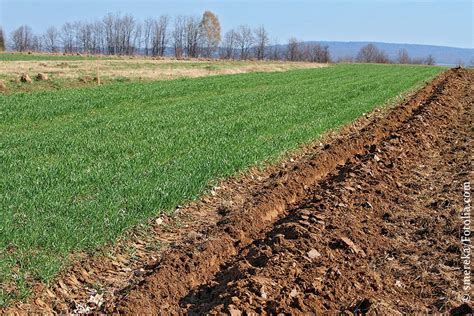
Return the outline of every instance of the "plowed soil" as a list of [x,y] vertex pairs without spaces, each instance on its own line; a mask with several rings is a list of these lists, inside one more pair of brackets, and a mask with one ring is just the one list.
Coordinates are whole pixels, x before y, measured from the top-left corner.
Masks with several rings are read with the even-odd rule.
[[239,209],[220,210],[224,215],[221,221],[204,233],[202,239],[172,250],[162,260],[156,270],[139,284],[123,293],[107,310],[122,312],[163,312],[200,314],[225,312],[237,315],[241,313],[320,313],[328,311],[378,311],[386,313],[446,312],[460,305],[461,281],[459,237],[460,221],[458,214],[461,205],[462,184],[469,179],[472,129],[472,115],[474,74],[458,69],[447,72],[422,90],[408,102],[397,107],[385,117],[374,122],[352,137],[337,140],[312,160],[275,174],[272,181]]
[[[192,205],[192,217],[172,234],[173,246],[160,251],[159,257],[140,261],[143,267],[131,277],[109,282],[101,302],[88,299],[82,291],[85,281],[78,277],[72,282],[55,287],[47,299],[16,307],[20,311],[39,309],[53,311],[94,311],[142,314],[226,314],[236,315],[259,314],[317,314],[331,312],[398,314],[402,313],[469,312],[472,306],[461,301],[462,287],[461,252],[459,238],[462,224],[459,213],[463,205],[463,184],[470,178],[473,132],[474,72],[461,69],[454,69],[444,73],[387,113],[375,115],[328,139],[327,143],[308,148],[301,156],[235,182],[223,184],[221,190]],[[83,273],[77,264],[63,279]],[[115,263],[115,269],[123,268],[124,263]],[[100,263],[95,263],[95,270],[100,270]],[[120,279],[118,272],[110,278]]]

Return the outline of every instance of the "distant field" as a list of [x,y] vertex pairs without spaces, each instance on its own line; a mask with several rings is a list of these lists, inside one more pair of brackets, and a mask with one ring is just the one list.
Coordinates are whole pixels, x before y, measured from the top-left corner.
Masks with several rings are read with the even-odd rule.
[[72,61],[77,60],[88,60],[109,59],[113,59],[118,57],[90,55],[68,55],[56,54],[58,55],[50,54],[43,54],[33,53],[31,54],[14,52],[16,53],[0,53],[0,61],[40,61],[47,60],[45,61],[52,60],[68,60]]
[[[321,64],[304,62],[258,61],[204,60],[177,60],[169,58],[162,59],[124,56],[68,56],[43,54],[39,55],[17,54],[5,54],[0,54],[0,78],[7,86],[7,93],[52,90],[58,90],[70,87],[80,87],[97,85],[97,74],[101,84],[107,84],[119,82],[136,81],[166,80],[187,77],[199,77],[212,75],[257,72],[270,72],[312,68],[318,68],[326,66]],[[48,81],[34,81],[30,83],[23,83],[18,80],[22,73],[28,74],[33,80],[38,73],[45,73],[50,77]]]
[[305,143],[312,141],[326,131],[348,123],[438,74],[443,69],[434,67],[383,65],[338,65],[330,67],[269,73],[258,73],[152,82],[117,83],[106,86],[55,91],[0,95],[0,189],[0,282],[3,286],[3,299],[11,295],[12,283],[21,288],[31,280],[50,281],[67,262],[67,254],[76,251],[92,251],[117,238],[126,229],[199,196],[212,181],[275,159]]

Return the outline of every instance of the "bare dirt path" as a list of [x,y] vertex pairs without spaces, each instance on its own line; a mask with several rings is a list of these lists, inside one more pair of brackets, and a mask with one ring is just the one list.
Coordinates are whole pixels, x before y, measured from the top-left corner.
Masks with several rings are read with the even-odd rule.
[[146,232],[132,231],[102,256],[83,255],[48,288],[39,284],[29,302],[15,304],[7,312],[87,312],[166,314],[276,314],[280,313],[305,314],[341,311],[356,313],[365,312],[399,313],[449,311],[460,307],[468,310],[471,306],[461,305],[461,268],[459,236],[461,224],[462,184],[470,178],[473,134],[474,72],[455,68],[444,73],[399,105],[385,113],[375,112],[315,144],[281,164],[225,181],[203,198],[178,210],[175,217],[155,219]]
[[253,313],[314,313],[330,311],[372,311],[399,313],[449,311],[460,305],[461,281],[459,237],[460,221],[458,212],[462,206],[462,184],[469,179],[472,130],[472,114],[474,73],[458,69],[443,74],[405,103],[394,108],[387,116],[377,119],[356,134],[336,139],[311,159],[302,159],[271,175],[267,183],[239,206],[220,209],[221,221],[201,233],[199,238],[170,250],[151,273],[138,284],[118,293],[115,301],[105,304],[105,310],[111,312],[160,312],[201,314],[227,312],[235,315]]

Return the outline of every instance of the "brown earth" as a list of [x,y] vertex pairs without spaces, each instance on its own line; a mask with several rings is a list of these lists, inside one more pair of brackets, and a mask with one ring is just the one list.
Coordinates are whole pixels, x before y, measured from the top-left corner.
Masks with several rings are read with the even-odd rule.
[[[472,307],[461,303],[461,267],[459,235],[462,224],[459,213],[462,207],[463,183],[468,180],[471,172],[472,105],[474,101],[474,72],[455,68],[444,73],[402,103],[386,113],[373,113],[324,140],[325,144],[314,144],[284,163],[223,182],[202,199],[178,210],[175,217],[157,219],[143,235],[134,230],[106,256],[98,257],[85,256],[63,274],[49,289],[40,284],[30,302],[17,304],[6,312],[42,311],[47,312],[106,312],[161,314],[305,314],[335,312],[395,314],[399,313],[467,311]],[[125,251],[131,248],[136,251],[132,255]]]

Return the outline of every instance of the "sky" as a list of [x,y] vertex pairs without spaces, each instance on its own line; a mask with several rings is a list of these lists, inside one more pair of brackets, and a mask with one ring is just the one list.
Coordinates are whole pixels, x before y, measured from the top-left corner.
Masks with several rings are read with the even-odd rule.
[[201,15],[204,10],[210,10],[218,15],[224,32],[242,24],[254,27],[264,25],[273,39],[284,44],[291,36],[306,41],[314,40],[343,41],[371,41],[424,44],[470,48],[474,48],[473,30],[474,0],[442,0],[438,1],[416,0],[373,0],[351,1],[335,0],[331,1],[303,0],[125,0],[0,0],[0,24],[8,34],[17,27],[23,24],[31,26],[36,33],[41,33],[49,26],[53,25],[59,27],[66,21],[91,21],[102,17],[108,13],[128,13],[140,20],[165,14],[172,16],[179,15]]

